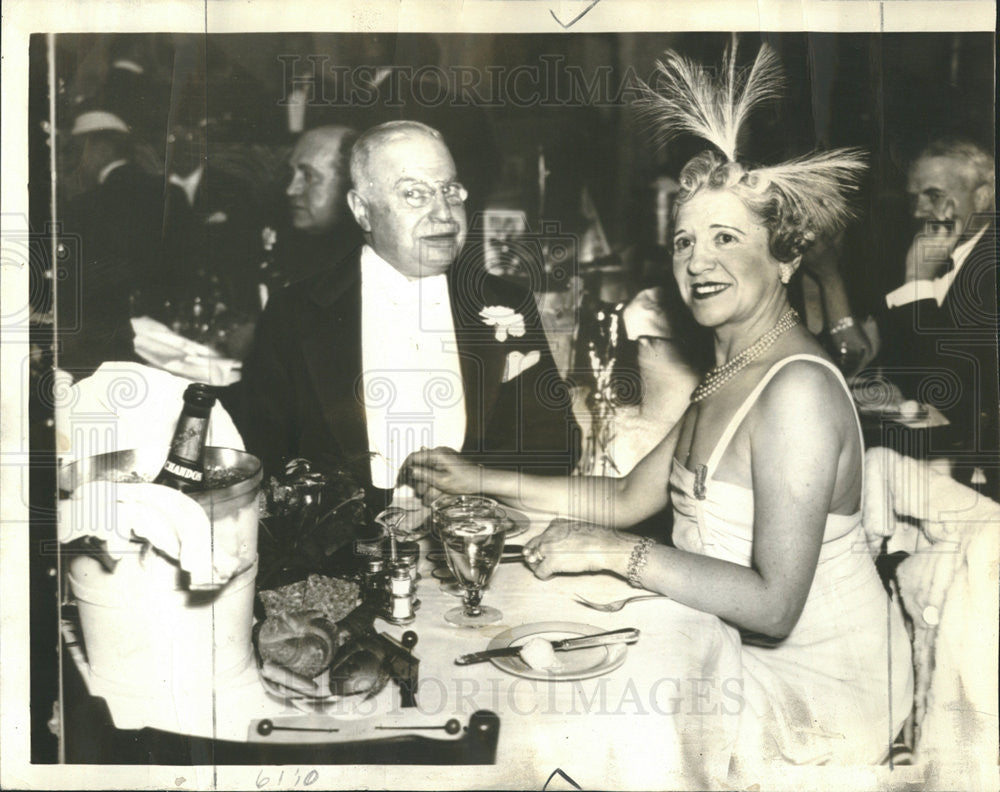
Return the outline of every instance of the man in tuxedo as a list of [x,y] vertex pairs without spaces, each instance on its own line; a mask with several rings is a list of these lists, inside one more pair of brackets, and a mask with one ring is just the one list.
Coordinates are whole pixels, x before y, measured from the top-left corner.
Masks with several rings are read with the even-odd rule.
[[570,409],[570,399],[549,351],[531,293],[494,277],[460,257],[467,234],[466,193],[440,132],[417,121],[392,121],[367,130],[351,149],[349,207],[364,236],[364,244],[343,262],[272,297],[258,325],[254,347],[244,366],[244,399],[240,429],[250,450],[262,457],[267,471],[276,472],[283,460],[301,455],[327,465],[346,466],[366,489],[373,504],[385,503],[407,454],[422,447],[449,446],[470,453],[483,463],[557,474],[569,473],[578,455],[578,429]]
[[933,434],[928,452],[952,458],[955,478],[978,485],[997,498],[998,409],[997,326],[997,235],[994,215],[995,201],[994,157],[972,140],[951,137],[934,140],[922,150],[909,169],[907,188],[913,203],[913,216],[920,226],[907,255],[905,283],[886,295],[881,359],[891,379],[899,383],[905,396],[938,405],[950,423]]
[[130,127],[118,116],[105,110],[91,109],[76,116],[69,138],[76,155],[76,175],[84,191],[69,201],[60,213],[61,233],[57,255],[59,289],[57,310],[59,318],[60,366],[78,377],[86,376],[107,360],[136,360],[130,318],[130,295],[138,291],[156,288],[162,257],[163,180],[143,171],[133,160],[133,141]]
[[175,299],[184,300],[199,296],[206,302],[221,302],[236,320],[252,320],[261,309],[257,284],[261,221],[262,214],[259,197],[248,180],[234,173],[211,164],[208,154],[208,130],[211,120],[196,114],[178,118],[169,130],[166,169],[169,186],[164,227],[168,244],[176,251],[175,260],[170,262],[177,286]]
[[262,278],[267,297],[272,292],[329,267],[331,261],[339,261],[361,245],[361,232],[347,208],[346,194],[350,185],[349,168],[350,150],[358,135],[354,129],[341,125],[327,125],[305,132],[298,140],[288,159],[290,177],[284,192],[282,207],[273,213],[279,217],[273,228],[273,238],[264,240],[265,251]]

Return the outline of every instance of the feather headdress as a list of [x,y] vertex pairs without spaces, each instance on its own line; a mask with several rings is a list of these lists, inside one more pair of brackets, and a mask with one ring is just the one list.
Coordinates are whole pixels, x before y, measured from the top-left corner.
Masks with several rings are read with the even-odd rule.
[[656,65],[659,78],[653,87],[642,84],[637,105],[640,113],[650,121],[661,145],[686,132],[702,138],[716,146],[729,161],[737,162],[737,143],[740,129],[754,107],[769,100],[780,97],[784,84],[780,62],[775,52],[764,44],[751,68],[736,70],[736,43],[725,52],[721,71],[717,77],[700,65],[669,50]]
[[[636,106],[640,116],[648,122],[661,145],[684,133],[694,134],[715,146],[730,163],[737,163],[740,131],[753,109],[766,102],[781,97],[784,81],[780,60],[772,48],[764,43],[750,68],[736,69],[736,40],[723,57],[722,67],[717,76],[701,65],[670,51],[657,63],[658,79],[654,86],[640,85]],[[832,232],[843,226],[853,213],[843,193],[856,187],[867,167],[864,152],[859,149],[839,149],[803,156],[779,165],[751,169],[745,166],[734,170],[751,190],[761,192],[774,187],[811,229],[817,232]]]

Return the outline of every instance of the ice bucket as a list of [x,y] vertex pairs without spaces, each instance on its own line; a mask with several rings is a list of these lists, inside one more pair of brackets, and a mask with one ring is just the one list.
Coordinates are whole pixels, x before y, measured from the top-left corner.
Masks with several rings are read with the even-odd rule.
[[[207,476],[220,475],[233,481],[192,496],[206,512],[213,530],[212,545],[241,560],[241,570],[219,589],[190,591],[186,574],[174,560],[154,550],[124,554],[110,573],[92,556],[78,555],[69,560],[68,582],[78,605],[84,644],[92,674],[124,687],[149,694],[192,692],[209,687],[214,681],[235,676],[245,670],[252,660],[251,637],[258,519],[257,500],[261,479],[261,462],[251,454],[233,449],[209,447],[204,450]],[[164,457],[163,449],[110,452],[66,465],[59,474],[60,497],[68,497],[78,486],[91,481],[150,481],[158,472]],[[114,529],[123,533],[131,530],[128,525],[118,525]]]

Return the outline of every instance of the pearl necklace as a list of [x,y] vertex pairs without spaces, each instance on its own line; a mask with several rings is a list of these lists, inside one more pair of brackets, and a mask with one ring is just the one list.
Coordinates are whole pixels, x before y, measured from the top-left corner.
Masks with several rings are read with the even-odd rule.
[[774,327],[727,362],[710,370],[692,393],[690,399],[692,403],[700,401],[719,390],[737,374],[769,348],[780,336],[800,322],[800,317],[794,309],[789,308],[779,319]]

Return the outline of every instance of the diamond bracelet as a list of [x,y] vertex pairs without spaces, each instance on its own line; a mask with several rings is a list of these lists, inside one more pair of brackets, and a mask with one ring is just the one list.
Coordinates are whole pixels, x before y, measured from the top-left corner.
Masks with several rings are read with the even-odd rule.
[[642,538],[634,547],[631,554],[627,568],[627,578],[630,584],[637,588],[642,588],[641,575],[647,563],[648,559],[649,549],[655,542],[649,538]]
[[855,321],[853,317],[849,315],[844,317],[843,317],[833,324],[828,331],[830,335],[835,335],[855,326]]

